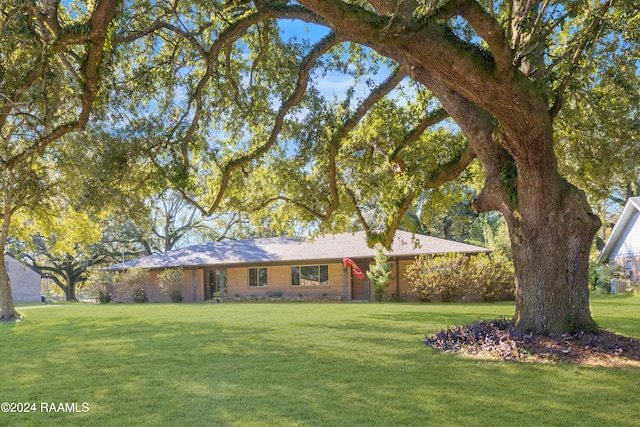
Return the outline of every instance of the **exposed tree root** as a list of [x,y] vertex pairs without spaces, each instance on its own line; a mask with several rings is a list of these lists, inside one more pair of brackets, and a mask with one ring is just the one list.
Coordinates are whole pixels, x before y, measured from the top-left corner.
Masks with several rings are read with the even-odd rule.
[[0,322],[14,322],[22,320],[22,315],[16,311],[14,311],[12,315],[9,315],[5,316],[4,313],[0,313]]

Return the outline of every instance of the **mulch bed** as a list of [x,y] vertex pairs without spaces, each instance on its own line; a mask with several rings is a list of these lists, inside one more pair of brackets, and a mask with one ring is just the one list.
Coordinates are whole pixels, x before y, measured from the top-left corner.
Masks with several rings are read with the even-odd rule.
[[509,319],[496,319],[489,321],[480,321],[464,326],[460,326],[443,330],[425,338],[425,344],[435,349],[450,353],[458,353],[511,361],[554,362],[563,362],[577,364],[607,366],[631,366],[640,367],[640,341],[604,330],[593,333],[582,332],[563,335],[557,338],[542,335],[526,334],[511,330]]

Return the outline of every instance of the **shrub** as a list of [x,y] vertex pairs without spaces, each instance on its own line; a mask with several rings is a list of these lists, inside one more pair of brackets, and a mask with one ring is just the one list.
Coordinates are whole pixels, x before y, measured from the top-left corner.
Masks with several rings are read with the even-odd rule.
[[146,292],[144,288],[137,288],[134,292],[134,293],[132,297],[132,301],[135,303],[146,303],[148,302],[148,298]]
[[107,304],[111,302],[112,298],[111,294],[107,291],[100,290],[98,293],[98,300],[100,304]]
[[172,303],[179,303],[183,301],[182,288],[183,268],[172,268],[170,269],[165,269],[157,275],[158,286],[164,294],[170,297]]
[[149,273],[147,269],[139,268],[133,268],[120,273],[117,277],[117,282],[121,290],[127,298],[136,303],[145,303],[148,301],[146,293],[146,288],[149,281]]
[[479,293],[486,302],[490,302],[513,299],[515,286],[515,276],[512,263],[503,252],[497,251],[490,255],[482,254],[468,256],[453,253],[436,256],[419,255],[414,263],[408,266],[405,275],[410,285],[410,290],[418,295],[421,300],[430,301],[434,295],[441,295],[443,303],[454,301],[457,297],[462,298]]
[[388,256],[384,254],[382,245],[378,244],[376,247],[376,253],[374,257],[375,263],[369,269],[366,274],[373,285],[374,293],[374,297],[376,301],[381,302],[384,296],[391,277],[391,263],[388,262]]
[[611,293],[611,279],[623,279],[627,277],[624,267],[617,265],[610,266],[605,264],[598,263],[592,260],[589,264],[589,287],[592,292],[599,293]]
[[514,299],[515,293],[515,272],[512,261],[501,251],[495,251],[490,255],[483,253],[470,257],[465,273],[468,277],[470,284],[470,288],[480,293],[485,302],[493,302]]
[[85,289],[87,289],[92,297],[97,299],[99,303],[104,304],[109,303],[112,299],[112,294],[113,288],[112,284],[114,279],[114,273],[102,270],[91,270],[88,275],[85,284]]
[[591,261],[589,264],[589,287],[591,291],[598,293],[607,293],[607,294],[611,292],[611,275],[609,270],[606,265]]
[[453,301],[461,284],[462,277],[460,273],[463,265],[466,261],[466,256],[460,254],[451,253],[439,256],[425,255],[421,255],[416,258],[416,261],[408,266],[405,275],[406,278],[409,282],[411,291],[416,293],[421,300],[428,302],[436,295],[441,295],[443,302]]

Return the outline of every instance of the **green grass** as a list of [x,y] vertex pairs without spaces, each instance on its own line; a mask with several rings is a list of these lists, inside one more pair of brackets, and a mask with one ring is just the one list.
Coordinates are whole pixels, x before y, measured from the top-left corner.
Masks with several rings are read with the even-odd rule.
[[[423,426],[428,425],[503,426],[625,426],[640,425],[640,369],[504,362],[441,354],[424,346],[421,339],[437,329],[483,318],[512,316],[513,304],[308,304],[94,305],[76,304],[38,308],[21,307],[25,321],[0,325],[0,402],[36,402],[38,413],[0,413],[0,425],[103,425],[354,426]],[[640,297],[597,297],[592,300],[593,315],[602,327],[640,338]],[[89,404],[87,413],[40,413],[40,402]]]

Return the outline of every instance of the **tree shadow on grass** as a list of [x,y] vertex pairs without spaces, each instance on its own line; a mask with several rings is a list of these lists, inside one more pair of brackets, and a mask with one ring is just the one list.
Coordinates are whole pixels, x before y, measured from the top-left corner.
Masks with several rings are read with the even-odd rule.
[[[34,414],[28,421],[40,425],[53,421],[58,425],[130,425],[134,423],[149,425],[442,425],[517,425],[533,419],[540,425],[567,425],[570,416],[580,413],[585,425],[612,425],[612,414],[640,410],[638,401],[630,397],[640,393],[640,381],[635,371],[582,368],[577,373],[556,365],[508,363],[451,356],[427,350],[405,322],[385,320],[342,321],[324,326],[307,319],[292,319],[289,328],[275,327],[265,322],[218,323],[205,319],[164,321],[117,316],[102,318],[58,318],[50,325],[42,323],[17,337],[8,333],[1,353],[6,371],[11,373],[2,384],[4,400],[87,401],[91,411],[81,414]],[[607,412],[592,403],[606,395],[609,402]],[[30,357],[10,357],[10,348],[18,349]],[[0,424],[17,422],[0,413]],[[624,419],[616,425],[633,425]]]

